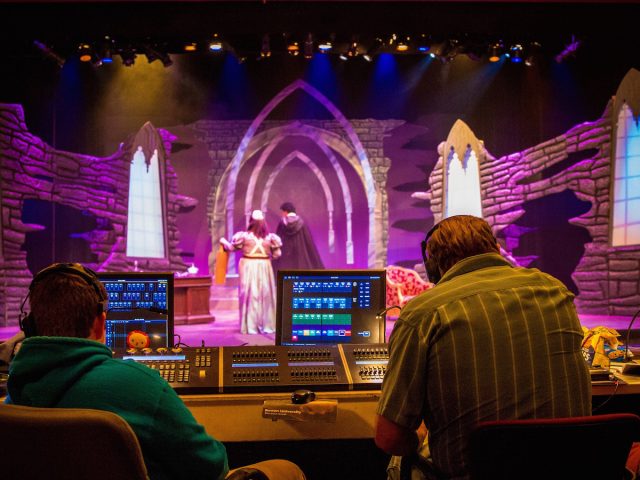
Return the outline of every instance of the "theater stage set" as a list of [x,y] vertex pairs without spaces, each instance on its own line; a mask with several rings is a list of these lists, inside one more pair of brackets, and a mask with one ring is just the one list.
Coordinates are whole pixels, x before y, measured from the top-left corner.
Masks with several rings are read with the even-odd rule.
[[[184,293],[175,329],[182,343],[192,346],[229,347],[275,344],[274,334],[244,335],[239,332],[237,300],[237,258],[231,256],[224,285],[213,281],[219,240],[245,228],[251,210],[262,209],[271,231],[275,231],[283,201],[293,202],[312,233],[326,269],[379,269],[397,265],[424,274],[419,247],[426,231],[438,220],[458,212],[483,216],[492,226],[502,248],[520,265],[542,269],[562,280],[573,293],[583,326],[617,328],[623,340],[640,306],[640,62],[634,34],[640,13],[639,2],[522,2],[366,1],[8,2],[0,0],[0,34],[4,52],[0,64],[0,341],[16,333],[20,307],[34,273],[53,262],[78,261],[100,272],[176,272],[176,291]],[[293,458],[311,471],[310,478],[365,478],[360,470],[343,477],[309,465],[316,448],[331,462],[339,457],[321,444],[332,437],[303,426],[272,437],[246,438],[212,432],[228,442],[237,462],[275,454],[295,444]],[[375,450],[369,432],[358,443],[339,433],[334,446],[350,450],[349,458],[375,457],[366,478],[384,478],[385,457]],[[263,397],[237,395],[228,400],[231,409]],[[366,432],[370,425],[355,405],[349,412]],[[632,343],[640,343],[640,325],[630,327]],[[386,324],[387,339],[398,311],[391,311]],[[199,409],[212,400],[201,397]]]

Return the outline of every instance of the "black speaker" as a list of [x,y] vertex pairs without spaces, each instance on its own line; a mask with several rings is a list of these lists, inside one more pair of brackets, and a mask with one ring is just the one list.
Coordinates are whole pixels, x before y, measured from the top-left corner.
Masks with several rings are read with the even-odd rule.
[[34,277],[29,287],[29,292],[22,302],[20,307],[19,324],[20,328],[24,333],[26,337],[37,336],[37,331],[36,322],[33,314],[24,311],[24,307],[33,289],[42,279],[51,275],[74,275],[81,278],[94,289],[98,300],[97,305],[97,316],[105,310],[107,299],[100,290],[100,282],[95,272],[89,268],[77,263],[55,263],[37,273]]

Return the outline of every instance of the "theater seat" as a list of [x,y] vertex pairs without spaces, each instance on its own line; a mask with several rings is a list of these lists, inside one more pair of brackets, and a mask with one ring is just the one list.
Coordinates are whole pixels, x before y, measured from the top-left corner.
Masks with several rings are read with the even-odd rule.
[[469,463],[472,480],[571,479],[618,480],[632,478],[625,468],[632,442],[640,441],[640,417],[633,414],[621,413],[583,417],[482,422],[471,434],[469,444]]
[[432,287],[432,284],[422,279],[417,271],[407,268],[393,265],[386,267],[386,303],[387,307],[396,305],[402,307],[410,300],[420,293]]
[[111,412],[87,409],[40,408],[0,404],[0,449],[2,461],[0,477],[10,479],[42,479],[141,480],[149,479],[137,437],[125,420]]

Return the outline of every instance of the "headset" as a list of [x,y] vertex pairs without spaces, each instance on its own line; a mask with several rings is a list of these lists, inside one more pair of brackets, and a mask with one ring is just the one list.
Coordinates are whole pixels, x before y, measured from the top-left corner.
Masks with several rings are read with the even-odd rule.
[[436,262],[433,258],[427,256],[426,250],[427,244],[430,238],[435,232],[439,227],[440,223],[437,223],[429,230],[425,238],[421,243],[421,250],[423,261],[428,278],[432,282],[436,284],[440,281],[441,277],[440,270]]
[[38,336],[35,318],[32,313],[28,313],[24,311],[24,307],[31,293],[36,285],[46,277],[53,275],[74,275],[83,279],[86,283],[92,287],[95,292],[98,299],[96,316],[107,310],[106,309],[108,298],[103,295],[100,287],[101,283],[94,271],[78,263],[56,263],[43,269],[35,275],[29,287],[29,292],[22,302],[20,308],[19,323],[20,329],[24,332],[25,337]]

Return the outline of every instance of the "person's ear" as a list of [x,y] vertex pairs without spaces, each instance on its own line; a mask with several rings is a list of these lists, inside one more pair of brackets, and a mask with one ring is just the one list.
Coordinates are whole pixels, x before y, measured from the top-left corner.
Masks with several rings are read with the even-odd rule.
[[91,326],[89,339],[96,340],[100,341],[104,343],[106,336],[105,324],[106,322],[106,312],[102,312],[96,316]]

